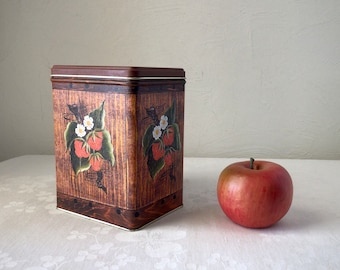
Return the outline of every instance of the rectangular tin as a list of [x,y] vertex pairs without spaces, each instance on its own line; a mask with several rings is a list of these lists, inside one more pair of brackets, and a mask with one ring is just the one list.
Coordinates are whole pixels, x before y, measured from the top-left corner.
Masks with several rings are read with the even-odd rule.
[[183,69],[134,67],[76,66],[62,66],[58,65],[51,69],[54,121],[57,198],[57,207],[69,211],[131,230],[137,229],[183,205],[183,149],[184,115],[184,94],[185,74]]

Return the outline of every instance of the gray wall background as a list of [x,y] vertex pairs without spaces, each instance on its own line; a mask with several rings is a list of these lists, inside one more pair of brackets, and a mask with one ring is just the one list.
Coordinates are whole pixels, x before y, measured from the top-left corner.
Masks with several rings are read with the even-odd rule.
[[54,64],[109,65],[179,67],[186,69],[185,156],[287,158],[340,159],[340,1],[331,0],[315,1],[305,0],[271,1],[223,0],[219,1],[177,0],[172,1],[152,0],[135,1],[131,0],[0,0],[0,161],[23,154],[53,154],[53,129],[50,69]]

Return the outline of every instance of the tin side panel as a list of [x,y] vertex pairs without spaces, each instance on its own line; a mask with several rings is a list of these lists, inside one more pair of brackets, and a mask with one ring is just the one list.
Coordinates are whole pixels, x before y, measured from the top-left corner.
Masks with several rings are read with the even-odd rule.
[[[55,147],[57,187],[57,193],[65,194],[90,201],[97,202],[107,205],[124,208],[134,207],[135,197],[129,190],[127,182],[134,179],[136,160],[134,156],[136,127],[134,118],[135,104],[135,95],[129,95],[110,92],[102,92],[90,93],[76,89],[53,89]],[[84,119],[88,116],[92,118],[94,125],[88,129],[84,124]],[[80,134],[77,128],[79,124],[83,126],[84,134]],[[72,87],[77,88],[77,84]]]
[[144,206],[173,194],[174,199],[183,199],[181,198],[176,198],[176,192],[183,190],[183,162],[184,116],[184,93],[183,85],[159,85],[157,86],[152,86],[153,90],[140,88],[137,97],[138,140],[137,149],[137,164],[138,178],[137,183],[138,187],[137,198],[137,208]]

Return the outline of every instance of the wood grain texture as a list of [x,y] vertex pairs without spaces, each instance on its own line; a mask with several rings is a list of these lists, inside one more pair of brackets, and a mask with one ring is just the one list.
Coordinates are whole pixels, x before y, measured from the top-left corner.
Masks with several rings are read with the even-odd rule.
[[78,198],[62,193],[57,193],[57,207],[63,209],[82,215],[99,220],[131,230],[137,230],[167,213],[183,205],[183,190],[178,190],[178,191],[165,197],[153,202],[150,204],[137,209],[127,209],[88,200],[82,198]]
[[[183,173],[184,102],[184,82],[170,81],[148,84],[144,82],[139,85],[130,86],[85,83],[81,82],[63,82],[57,81],[52,83],[53,91],[54,126],[57,191],[58,207],[104,221],[130,229],[135,229],[182,205]],[[105,129],[110,133],[115,161],[113,166],[108,162],[103,163],[101,183],[106,187],[106,193],[97,186],[96,179],[97,175],[91,168],[76,175],[72,168],[70,157],[70,150],[66,149],[64,133],[69,121],[75,121],[75,117],[69,109],[69,105],[76,105],[83,110],[83,116],[99,107],[104,100],[105,114]],[[142,141],[146,129],[153,123],[147,112],[147,108],[156,108],[158,117],[164,114],[174,103],[176,108],[176,121],[178,125],[181,148],[172,153],[172,164],[165,165],[156,177],[152,178],[148,166],[148,159],[143,153]]]

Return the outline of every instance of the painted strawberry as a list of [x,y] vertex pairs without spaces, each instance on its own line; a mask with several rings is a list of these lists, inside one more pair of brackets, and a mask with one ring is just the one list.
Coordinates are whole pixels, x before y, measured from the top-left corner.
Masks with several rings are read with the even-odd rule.
[[161,142],[154,142],[152,145],[152,151],[153,159],[157,161],[158,160],[162,158],[163,156],[164,158],[165,151],[163,145],[162,146]]
[[170,152],[168,153],[164,156],[164,160],[165,164],[169,166],[172,165],[173,162],[172,157]]
[[167,131],[165,131],[162,139],[165,146],[169,146],[173,144],[174,140],[174,128],[172,127],[170,127],[165,130]]
[[74,143],[74,147],[76,156],[79,158],[88,158],[90,154],[89,148],[87,143],[85,141],[81,140],[75,140]]
[[100,131],[94,131],[90,133],[89,132],[89,136],[87,142],[90,147],[94,150],[97,151],[101,150],[102,146],[103,137],[103,133]]
[[103,161],[103,157],[99,154],[95,154],[91,156],[90,160],[90,164],[93,170],[96,171],[100,171],[102,166]]

